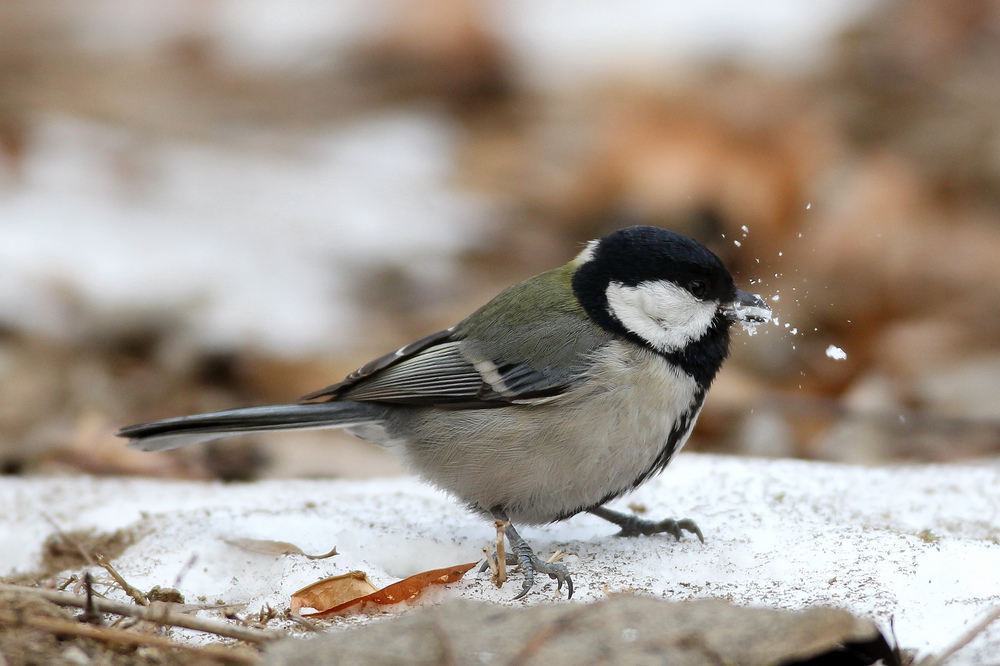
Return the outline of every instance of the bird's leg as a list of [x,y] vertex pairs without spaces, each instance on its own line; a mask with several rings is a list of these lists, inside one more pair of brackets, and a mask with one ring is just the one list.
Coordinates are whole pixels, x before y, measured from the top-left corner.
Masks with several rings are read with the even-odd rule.
[[497,520],[503,521],[505,533],[512,552],[508,554],[508,559],[513,555],[524,573],[525,578],[521,591],[512,599],[516,600],[525,596],[533,588],[535,572],[542,573],[557,581],[557,589],[561,590],[563,583],[567,584],[567,598],[572,598],[573,590],[573,582],[567,569],[563,564],[545,562],[536,555],[528,544],[518,533],[503,510],[499,509],[490,510],[491,515]]
[[678,520],[669,518],[661,521],[653,521],[641,519],[633,515],[629,515],[614,511],[604,507],[595,507],[587,512],[612,522],[622,529],[616,536],[628,536],[651,535],[661,533],[668,533],[672,535],[679,541],[684,531],[694,534],[703,543],[704,539],[701,531],[692,519],[684,519]]

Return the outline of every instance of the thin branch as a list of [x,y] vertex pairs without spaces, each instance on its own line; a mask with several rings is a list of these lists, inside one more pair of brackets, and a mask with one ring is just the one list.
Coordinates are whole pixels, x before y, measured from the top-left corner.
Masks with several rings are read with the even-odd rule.
[[485,572],[488,567],[491,572],[491,581],[496,582],[498,569],[496,560],[492,552],[489,547],[483,547],[483,551],[485,558],[485,564],[480,569],[480,573]]
[[84,613],[78,618],[82,621],[94,625],[103,625],[104,621],[103,616],[94,606],[93,580],[89,571],[84,574],[85,592],[85,598]]
[[323,629],[316,623],[307,619],[296,612],[294,612],[289,609],[284,615],[285,619],[289,620],[298,624],[311,632],[318,633],[322,633]]
[[495,520],[495,526],[497,531],[495,540],[497,560],[497,568],[493,581],[499,589],[507,581],[506,556],[504,547],[505,531],[505,526],[504,522],[500,520]]
[[198,554],[194,553],[181,568],[174,581],[173,588],[176,589],[180,588],[182,580],[195,564],[198,558]]
[[939,666],[959,650],[967,645],[982,632],[992,623],[1000,618],[1000,606],[986,616],[982,621],[972,628],[952,645],[941,653],[937,655],[932,655],[924,659],[920,662],[919,666]]
[[[281,632],[234,625],[216,620],[196,617],[171,611],[169,606],[160,602],[144,607],[103,599],[93,598],[93,605],[99,612],[112,613],[160,624],[180,627],[245,641],[255,644],[263,644],[285,636]],[[85,597],[52,590],[6,584],[0,584],[0,592],[10,592],[27,594],[42,597],[59,605],[85,608],[87,601]]]
[[106,570],[119,585],[123,591],[136,601],[140,606],[148,606],[150,603],[145,594],[127,582],[103,555],[97,553],[96,557],[97,563]]
[[63,531],[55,520],[43,513],[42,517],[52,526],[55,531],[57,536],[67,545],[71,546],[79,552],[86,563],[90,566],[96,566],[91,553],[86,549],[77,541],[69,536],[66,532]]
[[28,616],[18,613],[0,611],[0,622],[17,626],[26,626],[56,634],[84,637],[104,642],[169,649],[182,650],[229,663],[253,665],[259,662],[260,657],[221,646],[207,646],[201,647],[184,645],[160,636],[99,626],[43,616]]

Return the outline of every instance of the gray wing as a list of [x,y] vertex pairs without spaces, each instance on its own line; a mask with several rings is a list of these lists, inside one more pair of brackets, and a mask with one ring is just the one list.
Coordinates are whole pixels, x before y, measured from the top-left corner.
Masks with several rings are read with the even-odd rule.
[[[486,352],[483,344],[474,344],[462,339],[455,329],[448,329],[375,360],[350,375],[342,382],[307,396],[302,400],[313,400],[322,398],[415,405],[432,405],[456,409],[497,407],[513,404],[530,404],[550,399],[568,390],[589,368],[595,341],[589,336],[574,335],[570,331],[558,341],[559,348],[552,358],[576,360],[556,367],[534,364],[509,352],[493,355]],[[539,344],[551,344],[551,340],[540,339]]]
[[460,349],[461,341],[445,341],[399,360],[392,365],[361,379],[343,391],[339,396],[347,400],[388,402],[406,404],[428,404],[459,403],[478,400],[484,386],[484,377],[462,355]]
[[381,371],[386,369],[407,359],[414,358],[424,351],[436,345],[450,341],[456,328],[452,327],[432,334],[373,360],[348,375],[344,380],[309,394],[300,398],[300,402],[311,401],[322,398],[336,399],[357,385],[362,384]]
[[382,402],[399,404],[432,405],[455,409],[491,407],[544,401],[564,393],[585,375],[593,362],[594,352],[609,342],[611,337],[584,313],[571,289],[572,265],[535,276],[508,289],[455,327],[433,334],[366,364],[339,383],[307,396],[303,400],[326,399]]

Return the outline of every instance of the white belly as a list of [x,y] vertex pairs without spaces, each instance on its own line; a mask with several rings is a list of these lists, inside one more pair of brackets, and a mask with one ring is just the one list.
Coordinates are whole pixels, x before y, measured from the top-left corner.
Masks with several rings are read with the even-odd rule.
[[407,432],[404,458],[418,474],[467,502],[486,510],[503,507],[514,522],[542,523],[564,518],[628,491],[654,468],[660,468],[683,446],[699,413],[703,396],[693,378],[673,368],[661,356],[627,343],[614,343],[597,357],[590,382],[548,403],[476,410],[414,410],[413,417],[397,425]]

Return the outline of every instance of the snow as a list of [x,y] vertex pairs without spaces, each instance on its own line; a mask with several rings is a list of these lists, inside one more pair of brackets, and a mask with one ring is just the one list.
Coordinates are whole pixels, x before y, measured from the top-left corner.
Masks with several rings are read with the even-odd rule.
[[720,0],[687,3],[680,0],[519,0],[488,4],[502,40],[512,48],[514,64],[529,85],[548,90],[572,88],[593,80],[642,77],[656,78],[684,67],[727,59],[782,73],[800,73],[817,67],[833,53],[837,33],[876,10],[878,0],[828,0],[804,3],[796,0],[747,0],[737,3]]
[[47,117],[38,127],[19,182],[0,192],[0,320],[9,326],[60,336],[76,332],[75,307],[67,307],[67,293],[100,316],[137,312],[179,318],[201,345],[218,348],[254,344],[278,355],[293,356],[344,349],[361,336],[352,287],[368,268],[394,266],[419,283],[436,284],[452,274],[457,253],[478,243],[488,207],[484,201],[460,192],[449,183],[458,135],[454,121],[436,113],[402,108],[303,135],[247,129],[233,132],[232,143],[154,142],[132,131],[65,117]]
[[828,346],[825,352],[826,356],[834,360],[840,361],[841,360],[846,360],[847,356],[846,352],[842,349],[832,344]]
[[[704,545],[689,537],[679,543],[665,536],[618,539],[611,525],[588,514],[546,527],[526,527],[520,531],[542,557],[563,549],[576,586],[573,603],[597,600],[612,592],[631,591],[677,600],[699,597],[725,598],[742,605],[796,609],[829,604],[875,619],[887,633],[891,617],[901,646],[939,653],[1000,602],[1000,533],[1000,464],[863,467],[787,460],[775,461],[683,454],[663,474],[615,505],[621,511],[642,504],[650,517],[694,517],[707,537]],[[493,527],[434,489],[408,477],[360,481],[269,481],[235,484],[84,478],[8,478],[0,488],[0,573],[28,572],[37,567],[41,544],[56,523],[63,531],[91,528],[105,532],[121,528],[138,529],[142,538],[113,563],[128,581],[141,589],[176,585],[190,602],[243,603],[249,613],[267,604],[285,609],[291,592],[327,576],[363,569],[379,587],[420,571],[478,560],[494,535]],[[507,605],[554,603],[554,584],[545,579],[524,601],[511,602],[520,585],[519,573],[499,591],[475,571],[431,600],[457,596]],[[226,539],[287,540],[308,553],[324,553],[337,546],[339,556],[314,562],[295,555],[277,557],[240,550]],[[1000,650],[1000,625],[957,654],[952,664],[975,664]],[[337,621],[344,626],[371,621],[365,617]]]

